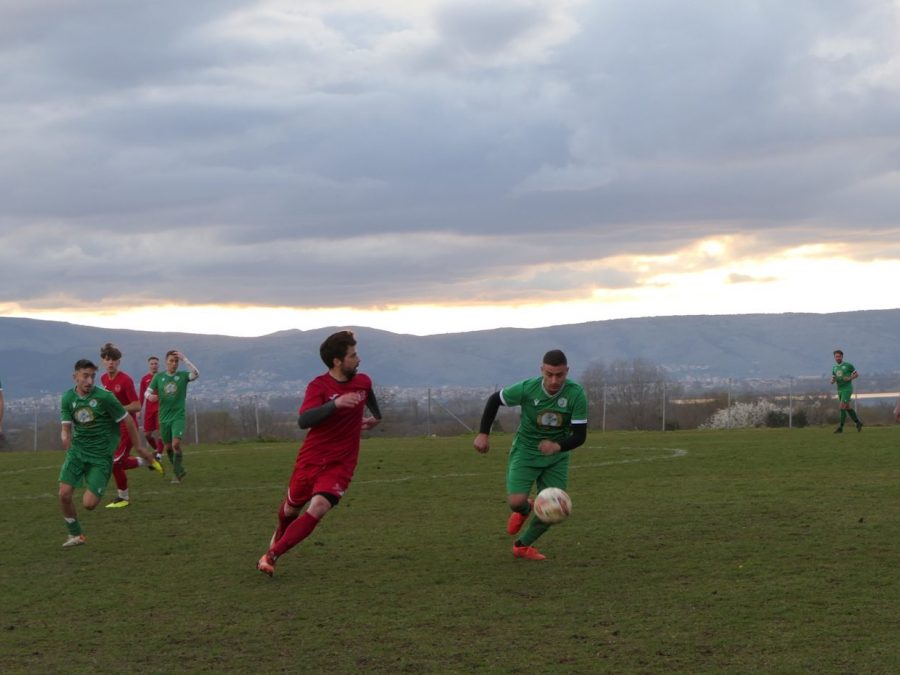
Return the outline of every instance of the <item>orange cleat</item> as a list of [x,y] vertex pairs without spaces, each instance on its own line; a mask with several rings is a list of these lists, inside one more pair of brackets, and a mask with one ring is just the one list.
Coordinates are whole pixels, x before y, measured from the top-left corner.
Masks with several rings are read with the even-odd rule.
[[270,577],[274,577],[275,567],[275,560],[266,552],[258,561],[256,566],[258,570]]
[[547,559],[546,557],[535,548],[531,546],[518,546],[514,544],[513,547],[513,553],[514,557],[519,558],[538,561]]
[[529,507],[529,511],[527,514],[523,514],[516,512],[510,514],[507,524],[507,532],[510,536],[519,533],[531,513],[531,507],[533,504],[533,499],[528,499]]

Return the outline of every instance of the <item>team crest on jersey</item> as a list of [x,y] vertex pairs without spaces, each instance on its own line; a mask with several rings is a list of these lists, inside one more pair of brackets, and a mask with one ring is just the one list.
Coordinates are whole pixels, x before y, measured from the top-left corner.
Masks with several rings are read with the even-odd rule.
[[560,398],[557,402],[559,406],[563,408],[567,407],[567,399],[565,398]]
[[[87,424],[94,421],[94,412],[88,407],[79,407],[74,414],[74,419],[80,424]],[[89,405],[96,405],[94,400],[92,399]]]
[[541,411],[538,416],[538,423],[540,426],[557,428],[562,426],[563,424],[562,416],[558,413],[554,411]]
[[178,386],[176,381],[174,381],[165,383],[163,390],[165,394],[170,395],[174,395],[178,391]]

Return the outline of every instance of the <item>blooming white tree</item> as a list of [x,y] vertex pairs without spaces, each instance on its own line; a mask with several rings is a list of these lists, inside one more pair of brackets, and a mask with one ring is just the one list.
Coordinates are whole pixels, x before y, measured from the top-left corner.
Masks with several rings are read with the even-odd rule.
[[708,421],[700,425],[698,429],[717,429],[759,427],[766,425],[766,420],[769,413],[778,411],[787,412],[770,401],[760,399],[751,403],[736,402],[727,408],[718,410],[710,417]]

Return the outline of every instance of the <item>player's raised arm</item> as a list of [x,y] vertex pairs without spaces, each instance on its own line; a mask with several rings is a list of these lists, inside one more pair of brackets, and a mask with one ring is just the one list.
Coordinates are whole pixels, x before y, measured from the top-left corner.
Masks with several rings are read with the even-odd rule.
[[199,378],[200,374],[197,368],[182,352],[178,351],[176,355],[182,363],[183,362],[190,372],[189,381],[193,381]]

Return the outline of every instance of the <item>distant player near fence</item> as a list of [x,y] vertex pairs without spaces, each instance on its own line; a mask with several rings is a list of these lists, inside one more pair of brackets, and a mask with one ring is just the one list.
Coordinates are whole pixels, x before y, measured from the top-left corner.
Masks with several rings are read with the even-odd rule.
[[833,433],[842,433],[847,415],[849,415],[855,424],[857,431],[861,431],[863,426],[851,404],[853,393],[853,381],[860,375],[852,364],[844,360],[843,350],[838,349],[833,352],[835,363],[832,369],[831,383],[836,384],[840,410],[840,418],[839,425]]

